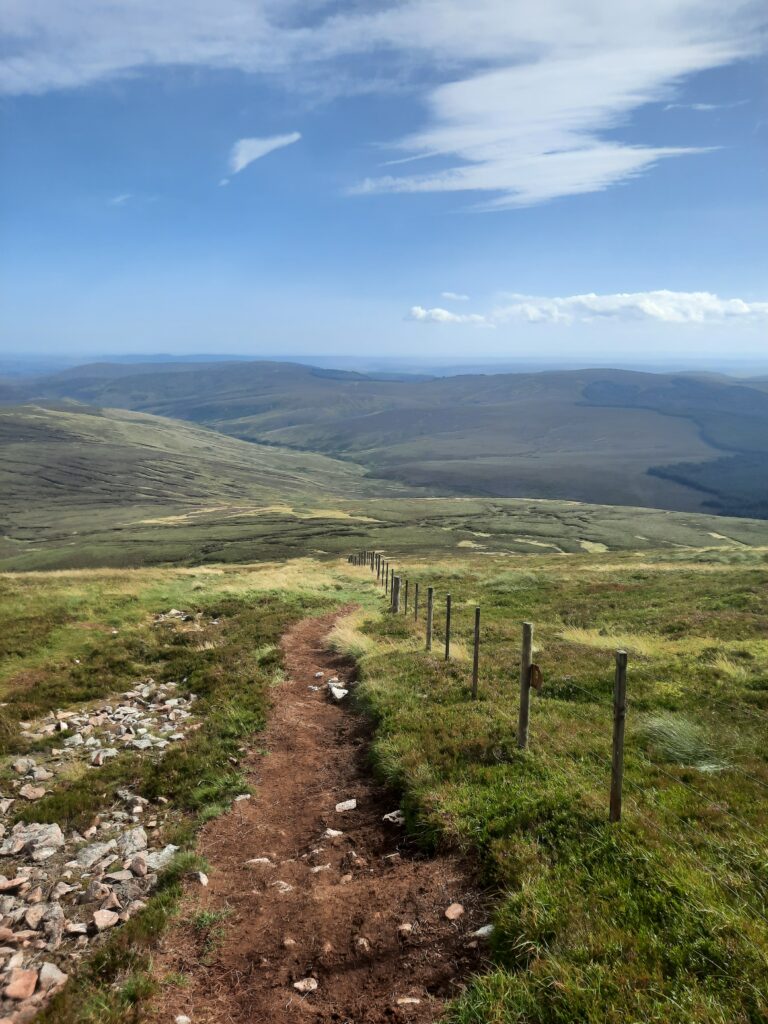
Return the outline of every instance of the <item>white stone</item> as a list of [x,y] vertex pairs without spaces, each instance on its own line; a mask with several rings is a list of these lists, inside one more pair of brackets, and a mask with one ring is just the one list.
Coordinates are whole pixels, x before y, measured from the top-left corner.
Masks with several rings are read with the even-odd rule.
[[382,820],[387,823],[399,826],[403,826],[405,823],[405,816],[400,809],[388,813],[383,816]]
[[357,805],[357,801],[353,798],[339,803],[335,806],[336,813],[341,813],[352,810],[356,809]]
[[343,831],[330,828],[326,828],[325,832],[323,833],[322,838],[331,839],[340,837],[344,835]]
[[331,686],[329,691],[332,699],[338,702],[342,700],[348,695],[349,691],[335,686]]
[[300,993],[305,994],[316,991],[318,987],[317,979],[309,977],[294,983],[293,987]]
[[178,851],[178,846],[168,844],[163,850],[150,853],[146,857],[147,866],[154,871],[161,870],[167,866]]
[[493,924],[489,924],[481,927],[471,933],[473,938],[484,939],[490,937],[494,930]]

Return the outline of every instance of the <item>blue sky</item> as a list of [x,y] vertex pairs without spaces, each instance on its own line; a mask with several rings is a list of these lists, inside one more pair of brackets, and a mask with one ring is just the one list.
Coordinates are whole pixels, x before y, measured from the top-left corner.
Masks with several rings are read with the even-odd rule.
[[767,357],[768,289],[764,19],[756,2],[692,0],[405,0],[377,4],[343,0],[165,0],[9,0],[0,55],[0,105],[5,143],[0,169],[3,251],[0,273],[3,301],[0,347],[4,353],[192,352],[585,358],[606,361],[647,357]]

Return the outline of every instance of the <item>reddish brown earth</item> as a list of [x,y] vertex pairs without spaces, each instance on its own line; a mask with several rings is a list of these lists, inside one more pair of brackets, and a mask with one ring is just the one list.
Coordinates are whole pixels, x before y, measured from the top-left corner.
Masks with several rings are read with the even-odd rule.
[[[198,848],[211,864],[209,887],[189,887],[178,923],[166,934],[155,965],[157,976],[182,971],[189,978],[185,987],[164,986],[146,1021],[171,1023],[176,1015],[187,1014],[195,1024],[327,1024],[425,1024],[439,1018],[446,1000],[456,995],[468,973],[481,967],[483,949],[469,934],[486,922],[466,866],[452,856],[425,857],[407,842],[402,828],[381,821],[397,805],[371,777],[366,759],[369,731],[365,721],[347,707],[331,704],[314,676],[318,670],[346,681],[354,677],[353,666],[323,648],[335,615],[302,621],[283,638],[288,681],[277,689],[270,724],[243,766],[256,794],[204,828]],[[227,912],[208,940],[188,922],[200,910]],[[294,983],[311,977],[317,980],[317,990],[305,996],[294,990]],[[466,909],[458,920],[448,921],[444,911],[456,901]],[[349,799],[357,800],[357,809],[339,814],[335,805]],[[248,859],[268,857],[271,865],[246,865]],[[344,832],[340,838],[323,838],[327,827]]]

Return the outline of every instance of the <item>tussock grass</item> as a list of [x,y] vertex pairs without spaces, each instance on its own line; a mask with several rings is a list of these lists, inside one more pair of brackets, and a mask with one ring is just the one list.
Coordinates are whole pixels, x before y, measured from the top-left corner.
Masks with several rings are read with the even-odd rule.
[[327,635],[326,640],[329,649],[340,655],[360,661],[373,652],[378,647],[373,637],[366,635],[363,631],[364,626],[371,621],[371,614],[362,609],[358,609],[339,619]]
[[716,673],[732,680],[745,681],[749,678],[749,673],[745,665],[735,662],[724,653],[713,658],[712,662],[712,666]]
[[607,651],[621,649],[645,657],[651,657],[660,653],[667,645],[663,639],[645,634],[637,634],[618,631],[605,631],[588,628],[570,627],[561,631],[560,637],[570,643]]
[[681,714],[667,713],[658,713],[644,718],[638,733],[657,757],[684,766],[693,767],[703,772],[714,772],[724,770],[728,764],[724,756],[716,752],[711,735],[705,728]]

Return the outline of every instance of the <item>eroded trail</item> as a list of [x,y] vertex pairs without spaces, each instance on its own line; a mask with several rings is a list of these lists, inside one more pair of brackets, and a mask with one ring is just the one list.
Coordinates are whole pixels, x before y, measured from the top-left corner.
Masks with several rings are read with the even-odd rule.
[[[316,672],[350,680],[351,666],[324,649],[324,639],[335,620],[333,615],[300,622],[282,639],[288,680],[277,689],[270,724],[245,766],[256,795],[204,828],[198,848],[211,864],[209,887],[191,889],[185,897],[183,914],[164,939],[157,963],[158,973],[183,972],[189,979],[184,987],[164,987],[148,1020],[167,1022],[184,1013],[196,1024],[278,1024],[301,1021],[359,1024],[435,1021],[468,973],[478,967],[483,947],[470,936],[484,921],[466,869],[454,857],[423,857],[410,848],[400,827],[381,820],[397,806],[372,779],[366,765],[367,727],[351,709],[330,703]],[[222,910],[227,914],[205,939],[200,930],[200,910],[208,911],[209,922]],[[444,912],[453,903],[463,904],[464,914],[451,922]],[[337,813],[336,804],[356,799],[356,809]],[[315,990],[303,995],[293,986],[303,981]]]

